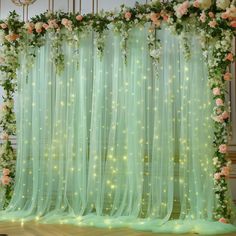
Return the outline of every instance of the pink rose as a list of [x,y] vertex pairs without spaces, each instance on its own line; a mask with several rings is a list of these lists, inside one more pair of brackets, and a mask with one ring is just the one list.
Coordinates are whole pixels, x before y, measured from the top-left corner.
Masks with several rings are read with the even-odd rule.
[[208,14],[210,18],[214,18],[214,16],[215,16],[213,12],[209,12]]
[[228,81],[231,80],[231,75],[232,77],[231,73],[227,72],[224,74],[224,80]]
[[1,23],[0,25],[2,29],[6,29],[8,27],[6,23]]
[[196,8],[199,8],[199,4],[200,5],[198,0],[196,0],[193,2],[193,6]]
[[231,27],[236,28],[236,21],[231,21],[230,24]]
[[41,28],[37,28],[36,31],[37,33],[41,33],[42,31],[42,29]]
[[127,21],[130,20],[131,16],[132,18],[132,15],[129,11],[125,13],[125,18]]
[[169,17],[168,15],[164,15],[162,16],[164,21],[168,21]]
[[217,87],[213,89],[213,95],[215,95],[216,96],[221,94],[220,88]]
[[76,20],[81,21],[82,21],[83,17],[82,15],[77,15],[76,18]]
[[49,28],[49,25],[45,23],[41,26],[46,30]]
[[1,179],[2,184],[4,185],[8,185],[10,183],[11,179],[9,176],[2,176]]
[[232,62],[234,59],[234,55],[232,53],[228,53],[225,59],[226,60],[228,60]]
[[150,18],[153,23],[157,22],[160,17],[160,14],[158,13],[152,13],[154,12],[150,13]]
[[221,174],[220,173],[216,173],[215,172],[214,177],[215,180],[219,180],[221,178]]
[[208,24],[211,28],[215,28],[217,26],[217,22],[214,20],[210,21]]
[[187,1],[183,2],[183,3],[178,5],[175,7],[176,15],[179,19],[180,18],[184,15],[187,14],[189,6],[189,2]]
[[226,144],[221,144],[219,147],[219,152],[224,154],[227,153],[228,148]]
[[223,176],[228,177],[230,172],[229,167],[226,166],[222,167],[221,174],[221,175],[225,175]]
[[206,15],[204,11],[200,14],[200,20],[203,24],[206,20]]
[[221,15],[221,18],[224,19],[230,18],[229,17],[229,11],[225,11],[227,12],[223,12]]
[[226,111],[225,110],[222,114],[222,118],[224,119],[228,119],[229,117],[229,113]]
[[54,20],[48,20],[48,24],[49,28],[58,28],[58,25],[56,19],[52,19]]
[[6,168],[4,168],[2,172],[4,176],[6,176],[10,174],[10,170]]
[[223,106],[224,104],[223,100],[221,98],[217,98],[216,101],[216,105],[219,106]]
[[221,218],[220,217],[219,222],[222,223],[226,224],[227,222],[228,221],[224,218]]

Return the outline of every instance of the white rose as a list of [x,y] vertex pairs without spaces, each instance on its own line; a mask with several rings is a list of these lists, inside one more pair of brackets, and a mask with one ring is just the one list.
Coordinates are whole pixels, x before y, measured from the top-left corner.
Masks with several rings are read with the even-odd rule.
[[212,1],[210,0],[199,0],[199,4],[201,9],[206,9],[210,8],[211,4],[212,6]]
[[216,2],[216,6],[219,8],[225,10],[228,6],[229,8],[230,2],[230,0],[217,0]]

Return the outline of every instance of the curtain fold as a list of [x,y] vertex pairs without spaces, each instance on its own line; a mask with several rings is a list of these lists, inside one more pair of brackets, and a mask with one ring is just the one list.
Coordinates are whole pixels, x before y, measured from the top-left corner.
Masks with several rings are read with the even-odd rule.
[[161,58],[158,69],[159,78],[155,77],[147,43],[148,26],[132,29],[127,45],[128,51],[127,65],[125,64],[120,46],[121,37],[110,30],[106,33],[104,55],[100,57],[93,42],[94,33],[84,33],[79,36],[79,44],[65,42],[63,48],[65,56],[65,69],[61,75],[56,74],[55,69],[50,57],[52,51],[50,38],[46,37],[46,44],[37,50],[34,64],[27,75],[27,60],[22,52],[21,67],[18,74],[17,123],[17,166],[15,190],[11,203],[0,219],[31,220],[35,219],[46,223],[70,223],[78,225],[92,225],[100,227],[113,227],[128,226],[142,230],[151,230],[155,232],[191,232],[211,234],[234,231],[234,226],[213,222],[213,211],[215,204],[215,197],[213,189],[213,168],[212,157],[214,152],[211,144],[213,139],[213,123],[210,116],[213,105],[207,78],[207,70],[197,37],[190,36],[191,59],[187,61],[184,57],[184,50],[179,37],[174,35],[167,29],[157,30],[157,36],[161,42]]

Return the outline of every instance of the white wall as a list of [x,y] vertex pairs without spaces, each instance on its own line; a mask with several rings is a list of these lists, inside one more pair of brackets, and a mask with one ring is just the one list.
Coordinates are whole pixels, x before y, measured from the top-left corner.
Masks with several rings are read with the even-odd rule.
[[[140,1],[134,0],[99,0],[99,9],[109,10],[117,8],[122,4],[125,4],[129,6],[134,6],[135,2],[144,3],[147,1],[145,0],[138,0]],[[33,16],[42,12],[45,12],[48,8],[48,0],[37,0],[34,4],[29,7],[29,17]],[[1,18],[5,18],[8,14],[9,11],[16,10],[16,12],[20,15],[22,15],[22,8],[14,5],[11,0],[2,0]],[[60,10],[67,11],[68,9],[68,1],[66,0],[54,0],[55,6],[55,10]],[[92,6],[92,0],[82,0],[82,13],[86,13],[91,12]],[[79,9],[79,0],[76,0],[76,11],[80,10]],[[72,0],[69,0],[70,10],[72,7]]]

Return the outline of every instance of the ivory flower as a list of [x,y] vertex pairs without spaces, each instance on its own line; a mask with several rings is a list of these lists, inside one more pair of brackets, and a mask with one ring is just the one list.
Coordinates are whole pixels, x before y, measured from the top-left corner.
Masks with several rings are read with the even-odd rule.
[[6,29],[8,27],[6,23],[1,23],[0,25],[2,29]]
[[221,174],[220,173],[216,173],[215,172],[214,177],[215,180],[219,180],[221,178]]
[[225,10],[228,6],[229,8],[230,2],[230,0],[217,0],[216,2],[216,6],[219,8]]
[[205,10],[206,9],[210,8],[211,4],[212,6],[212,1],[210,0],[199,0],[199,4],[200,8]]

